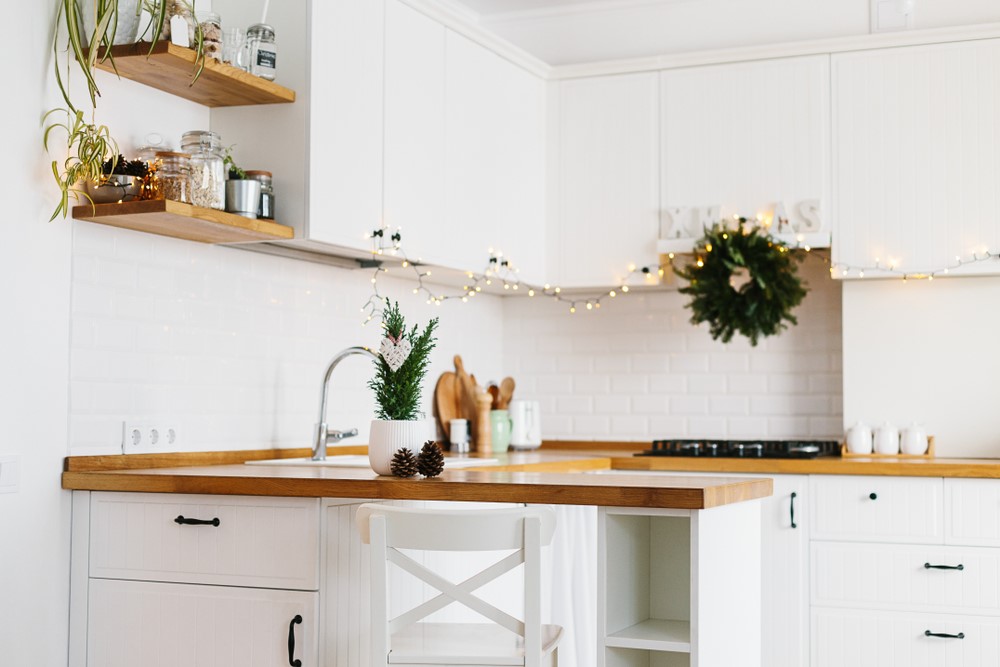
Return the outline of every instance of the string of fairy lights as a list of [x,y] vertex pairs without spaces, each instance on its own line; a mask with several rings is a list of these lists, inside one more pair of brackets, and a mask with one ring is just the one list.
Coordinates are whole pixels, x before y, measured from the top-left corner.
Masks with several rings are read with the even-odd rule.
[[[631,263],[617,287],[588,295],[577,292],[568,293],[559,287],[548,284],[534,285],[521,280],[516,266],[499,250],[490,249],[487,262],[482,272],[465,272],[465,281],[461,288],[448,288],[431,283],[432,271],[420,262],[410,260],[403,249],[401,229],[384,226],[370,233],[372,260],[362,261],[362,267],[372,269],[372,293],[361,309],[365,318],[362,325],[380,319],[387,300],[379,291],[378,278],[389,271],[382,259],[387,256],[400,260],[400,268],[411,271],[415,282],[412,293],[423,298],[427,304],[439,306],[446,301],[468,302],[496,283],[506,292],[525,294],[529,297],[549,298],[568,306],[569,314],[599,310],[604,302],[628,294],[635,277],[640,277],[643,285],[656,285],[658,280],[674,269],[675,253],[667,253],[665,262],[640,266]],[[937,268],[916,270],[904,267],[899,257],[889,257],[884,261],[877,257],[871,265],[860,265],[834,262],[828,257],[817,253],[798,236],[797,243],[789,244],[779,241],[787,251],[803,252],[819,257],[828,264],[831,277],[852,278],[890,278],[933,281],[937,276],[946,276],[964,267],[1000,260],[1000,253],[994,253],[985,247],[966,256],[956,255],[954,262]],[[691,249],[698,267],[704,264],[703,253],[712,251],[710,247],[701,246]],[[757,224],[769,229],[770,223],[757,217]],[[737,225],[742,218],[734,215]]]

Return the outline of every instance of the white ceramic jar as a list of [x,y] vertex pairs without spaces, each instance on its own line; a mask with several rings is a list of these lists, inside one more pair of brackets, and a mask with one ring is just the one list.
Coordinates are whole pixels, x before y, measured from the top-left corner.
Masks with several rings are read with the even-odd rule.
[[912,455],[922,455],[927,452],[929,443],[927,433],[923,426],[916,423],[912,423],[902,430],[900,438],[900,449],[903,454]]
[[847,430],[846,437],[846,444],[848,452],[855,454],[871,454],[873,450],[873,437],[871,428],[859,421]]
[[874,436],[874,449],[876,454],[898,454],[900,450],[900,439],[898,429],[893,425],[887,422],[883,422],[875,431]]

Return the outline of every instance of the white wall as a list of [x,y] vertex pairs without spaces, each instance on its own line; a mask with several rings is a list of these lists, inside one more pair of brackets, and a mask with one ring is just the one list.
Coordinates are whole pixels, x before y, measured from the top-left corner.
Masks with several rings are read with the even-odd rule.
[[[70,394],[70,455],[120,452],[123,418],[176,427],[179,437],[176,449],[185,451],[309,446],[313,423],[317,422],[321,380],[327,363],[341,349],[358,344],[378,348],[382,331],[375,321],[364,327],[361,309],[372,293],[371,271],[344,269],[222,247],[217,247],[76,222],[73,247],[73,286]],[[430,417],[434,378],[453,367],[453,355],[461,353],[467,369],[482,379],[499,378],[502,325],[500,298],[490,297],[435,308],[412,294],[412,283],[389,275],[379,279],[379,292],[399,302],[409,323],[423,326],[431,317],[440,316],[438,340],[424,393],[424,409]],[[371,375],[371,362],[360,357],[342,361],[332,378],[328,415],[331,428],[359,428],[359,437],[344,444],[365,443],[375,404],[366,384]]]
[[845,281],[843,292],[844,360],[844,419],[847,426],[860,420],[874,426],[886,420],[902,427],[914,421],[923,424],[934,438],[938,456],[1000,457],[1000,411],[997,407],[997,379],[1000,375],[1000,348],[997,343],[1000,326],[1000,311],[994,306],[1000,298],[1000,277],[962,278],[923,281],[877,280]]
[[808,259],[799,269],[812,290],[796,312],[799,324],[777,337],[762,340],[755,349],[739,336],[727,344],[712,340],[706,326],[692,327],[686,297],[676,292],[636,292],[603,303],[601,310],[567,313],[568,307],[551,299],[510,299],[505,301],[504,367],[517,381],[516,397],[540,399],[545,439],[648,441],[655,437],[768,437],[772,438],[839,437],[842,431],[840,285],[829,278],[827,265],[816,257]]

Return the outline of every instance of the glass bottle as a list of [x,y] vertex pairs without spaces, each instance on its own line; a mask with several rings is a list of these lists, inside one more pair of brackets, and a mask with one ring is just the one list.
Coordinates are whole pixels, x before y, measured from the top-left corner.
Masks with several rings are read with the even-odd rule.
[[246,67],[249,72],[264,79],[274,81],[276,71],[276,50],[274,29],[269,25],[261,23],[250,26],[247,31],[247,37],[245,51],[248,57]]
[[209,131],[188,131],[182,136],[181,147],[183,152],[190,154],[189,191],[192,205],[223,210],[225,209],[225,173],[222,142],[219,134]]
[[189,185],[190,155],[186,153],[167,151],[159,151],[155,153],[155,158],[159,163],[157,178],[156,198],[166,199],[186,203],[191,203]]
[[257,218],[269,219],[274,220],[274,194],[272,182],[272,172],[263,170],[248,170],[246,173],[248,178],[255,179],[261,182],[261,195],[257,213]]

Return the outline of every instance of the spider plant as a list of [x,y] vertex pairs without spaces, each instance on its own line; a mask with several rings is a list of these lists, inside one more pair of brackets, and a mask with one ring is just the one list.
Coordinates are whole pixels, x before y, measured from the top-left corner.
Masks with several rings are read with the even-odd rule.
[[43,145],[48,151],[50,135],[58,128],[66,132],[69,153],[61,166],[58,160],[52,160],[52,171],[61,193],[60,201],[50,218],[50,222],[61,214],[65,218],[70,210],[70,197],[77,201],[84,197],[93,204],[93,200],[82,190],[75,187],[77,183],[88,180],[99,181],[105,171],[106,161],[110,161],[110,171],[114,172],[119,153],[117,144],[111,136],[107,126],[87,122],[82,111],[56,108],[46,113],[43,122],[48,120],[52,114],[66,113],[66,122],[53,122],[46,127],[43,138]]

